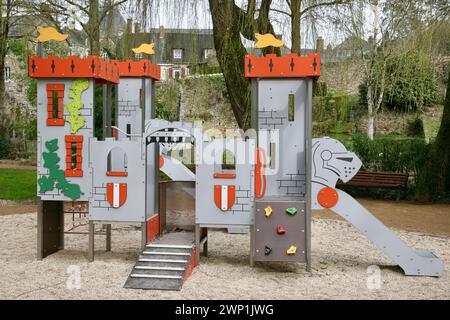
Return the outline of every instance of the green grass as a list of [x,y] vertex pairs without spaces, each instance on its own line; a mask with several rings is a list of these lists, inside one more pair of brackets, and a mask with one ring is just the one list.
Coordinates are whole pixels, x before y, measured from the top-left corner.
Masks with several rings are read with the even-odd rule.
[[37,176],[36,171],[32,170],[16,169],[8,169],[0,168],[0,199],[5,200],[18,201],[22,201],[31,199],[36,197],[37,183]]

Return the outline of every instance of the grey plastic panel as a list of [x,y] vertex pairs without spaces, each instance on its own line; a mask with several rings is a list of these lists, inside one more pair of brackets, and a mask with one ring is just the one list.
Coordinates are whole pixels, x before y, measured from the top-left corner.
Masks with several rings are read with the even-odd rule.
[[[90,219],[94,221],[121,222],[127,222],[134,223],[146,221],[145,210],[145,185],[146,181],[145,176],[146,154],[142,147],[142,141],[138,139],[134,141],[129,141],[125,140],[117,141],[110,139],[103,141],[98,141],[94,137],[90,142],[91,162],[93,170],[93,187],[91,197],[89,200]],[[127,165],[126,170],[129,176],[125,177],[119,177],[107,176],[107,160],[109,152],[115,148],[119,148],[126,154],[127,160]],[[107,200],[107,192],[106,188],[108,183],[127,183],[127,199],[123,206],[119,208],[113,208]]]
[[[305,201],[297,201],[293,199],[278,199],[275,197],[268,197],[265,201],[256,201],[255,226],[255,236],[254,257],[255,261],[292,262],[306,262],[306,228]],[[293,245],[297,247],[297,254],[288,256],[287,251]],[[297,208],[297,214],[293,216],[286,213],[287,208]],[[266,217],[264,209],[270,206],[273,211],[270,217]],[[277,226],[282,226],[287,233],[280,235],[277,232]],[[266,255],[265,250],[266,245],[272,250],[270,254]]]
[[[253,98],[257,98],[253,109],[258,109],[258,120],[257,127],[259,131],[258,138],[258,146],[266,149],[268,169],[266,167],[267,183],[266,196],[285,195],[299,197],[304,197],[306,192],[305,181],[305,108],[307,107],[308,83],[312,79],[260,79],[253,83]],[[293,121],[289,121],[289,95],[293,95],[294,115]],[[275,161],[270,170],[270,161]],[[276,149],[271,151],[271,145]],[[271,154],[275,155],[270,159]],[[278,171],[274,170],[278,166]]]
[[[48,174],[48,169],[44,168],[44,162],[41,154],[48,151],[45,146],[45,142],[58,138],[58,149],[57,154],[60,159],[59,165],[61,170],[66,171],[66,165],[65,161],[66,157],[65,136],[71,134],[70,124],[67,121],[64,126],[47,126],[47,92],[46,90],[47,84],[64,84],[63,115],[66,122],[70,114],[64,106],[72,102],[69,97],[69,93],[73,80],[71,79],[39,79],[37,85],[37,119],[38,127],[37,160],[37,166],[38,178]],[[92,178],[90,169],[88,164],[89,160],[89,140],[93,135],[93,110],[94,80],[89,80],[90,87],[82,93],[83,107],[80,111],[85,120],[85,125],[76,134],[84,137],[82,152],[82,163],[83,177],[68,177],[67,179],[70,183],[79,185],[83,194],[78,201],[88,201],[89,196],[92,184]],[[72,201],[67,197],[55,188],[53,191],[47,192],[45,194],[39,193],[39,187],[37,188],[38,196],[45,201]]]
[[[196,167],[196,224],[224,225],[253,225],[254,221],[254,166],[251,161],[240,160],[240,156],[249,159],[255,154],[255,140],[249,140],[245,141],[239,140],[215,140],[212,142],[204,142],[203,146],[216,155],[215,163],[200,162]],[[214,200],[214,189],[216,185],[219,186],[235,186],[236,193],[235,202],[231,209],[224,211],[217,207]],[[232,171],[227,170],[221,171],[222,155],[225,148],[234,153],[236,160],[236,170]],[[215,179],[213,174],[222,172],[231,173],[236,173],[236,179]]]

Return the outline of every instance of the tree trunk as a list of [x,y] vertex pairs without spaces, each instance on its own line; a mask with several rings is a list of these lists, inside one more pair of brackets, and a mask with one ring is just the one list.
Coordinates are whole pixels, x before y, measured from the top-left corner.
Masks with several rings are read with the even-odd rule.
[[369,113],[368,116],[367,133],[369,139],[373,141],[374,140],[375,130],[375,117],[373,113]]
[[[241,129],[248,130],[251,126],[251,83],[245,77],[245,68],[244,63],[247,52],[245,48],[242,44],[240,34],[242,33],[244,37],[251,40],[255,40],[255,33],[268,33],[275,34],[273,27],[269,20],[269,13],[272,0],[261,0],[259,16],[256,21],[253,16],[253,10],[247,13],[240,8],[232,0],[209,0],[210,10],[213,22],[214,40],[218,61],[222,70],[230,99],[232,110],[238,125]],[[281,51],[280,48],[269,47],[262,50],[263,54],[274,53],[280,55]]]
[[244,59],[245,61],[246,50],[241,41],[240,36],[241,22],[235,8],[234,1],[224,0],[209,0],[211,14],[212,16],[215,46],[218,60],[222,70],[229,94],[232,110],[239,127],[245,130],[250,128],[251,92],[250,82],[245,78]]
[[291,37],[292,45],[291,52],[296,54],[301,55],[301,12],[300,14],[301,6],[301,0],[291,0],[290,8],[291,10]]
[[420,201],[429,201],[443,199],[450,190],[450,115],[450,67],[447,82],[447,89],[443,115],[439,132],[431,149],[424,167],[421,172],[418,181],[416,198]]
[[375,126],[375,115],[374,110],[375,108],[373,98],[373,89],[369,81],[367,85],[368,86],[367,91],[367,95],[366,100],[367,98],[368,112],[367,135],[370,140],[374,140]]
[[89,16],[88,27],[89,31],[88,33],[90,49],[90,55],[100,56],[100,40],[99,9],[99,0],[89,0]]

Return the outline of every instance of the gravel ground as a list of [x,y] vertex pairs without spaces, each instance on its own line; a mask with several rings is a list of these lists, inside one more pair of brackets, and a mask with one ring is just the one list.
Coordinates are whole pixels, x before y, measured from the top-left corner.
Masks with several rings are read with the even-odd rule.
[[[104,253],[104,240],[99,236],[97,242],[96,262],[89,264],[86,259],[87,236],[66,236],[66,249],[40,262],[35,260],[36,246],[36,214],[0,216],[0,299],[254,299],[450,299],[450,275],[447,271],[442,278],[428,278],[406,277],[376,248],[347,223],[343,221],[324,219],[313,219],[313,272],[305,272],[303,265],[259,264],[254,268],[249,267],[248,255],[249,237],[245,235],[230,235],[220,231],[210,232],[209,257],[204,259],[180,292],[148,291],[122,289],[139,253],[140,232],[133,227],[113,227],[113,252]],[[431,237],[423,234],[399,231],[400,236],[412,247],[431,249],[450,266],[450,238]],[[367,272],[370,265],[381,265],[381,280],[379,289],[368,289],[367,282],[374,277]],[[81,274],[80,289],[69,289],[72,282],[68,272],[76,272],[78,267]]]

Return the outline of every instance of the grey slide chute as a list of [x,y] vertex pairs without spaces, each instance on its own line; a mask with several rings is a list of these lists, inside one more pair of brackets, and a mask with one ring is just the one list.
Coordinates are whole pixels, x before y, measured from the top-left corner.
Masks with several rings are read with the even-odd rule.
[[[429,251],[412,249],[393,232],[375,217],[355,199],[343,191],[335,188],[337,182],[340,178],[344,182],[350,181],[360,169],[362,164],[359,158],[353,153],[348,151],[343,144],[336,140],[327,137],[313,140],[312,157],[312,209],[321,210],[328,208],[336,213],[349,222],[390,258],[401,267],[406,275],[415,276],[426,276],[441,277],[444,271],[443,262],[433,253]],[[320,201],[320,195],[328,195]]]
[[358,202],[345,192],[337,189],[339,197],[339,201],[336,206],[332,208],[333,211],[349,222],[403,269],[405,275],[422,276],[433,276],[438,277],[442,276],[444,270],[444,266],[441,260],[430,251],[412,249],[395,234]]

